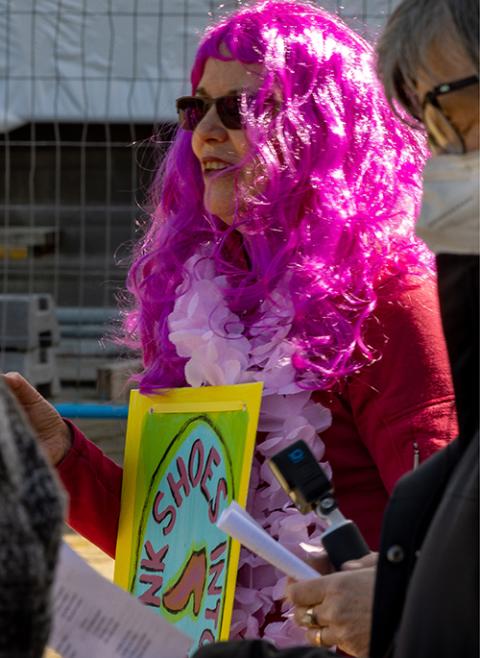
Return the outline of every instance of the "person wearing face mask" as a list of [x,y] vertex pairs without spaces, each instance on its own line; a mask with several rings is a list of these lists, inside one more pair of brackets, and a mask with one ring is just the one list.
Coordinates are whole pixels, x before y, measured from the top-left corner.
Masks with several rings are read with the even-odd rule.
[[[423,205],[416,232],[436,255],[438,286],[443,327],[452,369],[460,431],[458,439],[426,464],[418,473],[400,483],[391,501],[391,513],[416,519],[417,532],[410,533],[410,547],[401,566],[396,567],[388,562],[388,550],[379,559],[372,632],[371,656],[382,656],[391,642],[396,620],[389,620],[384,605],[393,599],[398,610],[404,609],[395,645],[394,656],[477,656],[479,652],[479,598],[478,493],[479,471],[479,228],[480,214],[479,191],[479,7],[476,0],[405,0],[393,14],[378,46],[380,75],[385,85],[387,96],[403,105],[414,121],[420,120],[428,135],[432,156],[425,167]],[[388,524],[388,516],[383,531],[383,546],[400,536],[399,523]],[[395,586],[401,570],[413,574],[407,589]],[[418,488],[418,501],[423,500],[423,507],[410,508],[406,498]]]
[[[455,442],[431,458],[416,471],[404,477],[395,488],[384,519],[381,548],[376,569],[371,567],[330,575],[308,582],[291,585],[290,596],[297,607],[297,620],[314,616],[310,637],[316,644],[350,643],[356,654],[376,658],[476,658],[479,654],[479,393],[478,326],[479,306],[479,10],[477,0],[404,0],[392,15],[378,45],[378,67],[388,97],[398,112],[399,104],[409,113],[411,121],[424,126],[433,153],[425,168],[423,206],[416,230],[436,255],[442,321],[451,363],[461,432]],[[325,650],[300,648],[279,652],[266,645],[242,643],[202,649],[194,658],[323,658],[331,654]],[[372,628],[364,611],[371,606],[371,589],[375,577]]]
[[[179,130],[152,186],[151,221],[137,247],[127,283],[133,300],[124,325],[127,340],[143,352],[144,368],[138,382],[146,394],[160,387],[217,385],[263,381],[264,391],[248,504],[255,519],[283,544],[298,550],[299,543],[317,541],[320,533],[314,517],[300,519],[264,461],[300,437],[308,442],[317,459],[329,462],[339,504],[345,515],[356,521],[371,549],[378,549],[382,515],[396,481],[456,437],[455,410],[434,285],[432,256],[413,232],[421,194],[421,173],[426,153],[423,135],[414,133],[394,115],[375,76],[373,48],[338,19],[307,0],[267,0],[246,4],[205,31],[192,67],[192,95],[178,98]],[[72,426],[67,425],[18,375],[6,378],[27,410],[70,495],[70,524],[110,554],[115,552],[123,472]],[[290,617],[279,572],[245,551],[241,553],[232,629],[233,637],[266,637],[283,646],[304,640],[305,632]],[[321,632],[328,643],[332,628]]]
[[[443,328],[446,336],[454,382],[461,435],[471,435],[479,426],[478,344],[478,278],[480,169],[479,146],[478,7],[475,2],[466,3],[453,0],[422,2],[419,8],[413,1],[404,3],[392,18],[379,45],[380,69],[390,99],[396,98],[406,109],[414,121],[419,119],[426,129],[432,154],[424,170],[422,210],[415,230],[436,255],[437,273]],[[404,49],[397,33],[417,16],[424,17],[420,28],[415,28],[425,36],[419,42],[409,39]],[[444,27],[449,20],[455,28],[449,33]]]

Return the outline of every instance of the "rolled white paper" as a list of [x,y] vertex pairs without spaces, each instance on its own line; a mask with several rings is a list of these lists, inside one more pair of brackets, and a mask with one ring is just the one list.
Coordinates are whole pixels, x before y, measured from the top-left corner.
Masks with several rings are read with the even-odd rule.
[[217,527],[237,540],[247,548],[287,575],[296,580],[306,580],[319,577],[319,573],[275,540],[243,509],[234,501],[222,512],[217,522]]

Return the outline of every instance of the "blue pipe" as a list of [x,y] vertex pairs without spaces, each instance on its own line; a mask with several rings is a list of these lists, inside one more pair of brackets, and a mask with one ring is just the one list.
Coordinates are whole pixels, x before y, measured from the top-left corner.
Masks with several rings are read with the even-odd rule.
[[62,403],[53,405],[59,413],[64,417],[69,418],[108,419],[126,419],[128,415],[128,405],[107,405],[91,403]]

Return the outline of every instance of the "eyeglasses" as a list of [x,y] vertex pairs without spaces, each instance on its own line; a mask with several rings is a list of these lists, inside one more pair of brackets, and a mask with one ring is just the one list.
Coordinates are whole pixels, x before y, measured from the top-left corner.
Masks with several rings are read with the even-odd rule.
[[205,99],[200,97],[186,96],[177,99],[176,104],[180,127],[187,131],[193,131],[203,119],[211,107],[215,105],[217,113],[225,128],[232,130],[237,130],[243,127],[241,107],[242,108],[242,95],[228,95],[212,99]]
[[438,85],[426,93],[422,105],[422,116],[421,120],[425,127],[432,150],[452,154],[464,154],[466,149],[463,137],[445,113],[438,99],[439,97],[479,83],[479,77],[475,75],[466,78]]

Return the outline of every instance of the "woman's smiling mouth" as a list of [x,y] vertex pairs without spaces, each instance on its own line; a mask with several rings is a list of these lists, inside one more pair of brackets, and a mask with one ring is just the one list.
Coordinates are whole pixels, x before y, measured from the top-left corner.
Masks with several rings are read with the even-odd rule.
[[232,167],[232,163],[227,162],[219,158],[212,157],[202,158],[202,170],[205,176],[212,172],[216,172],[224,170],[228,168]]

